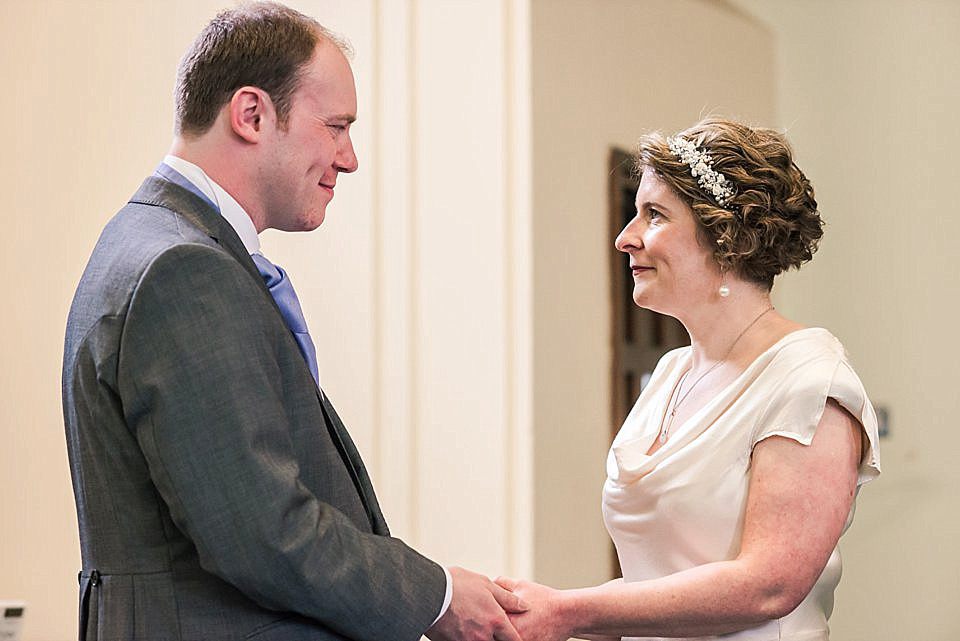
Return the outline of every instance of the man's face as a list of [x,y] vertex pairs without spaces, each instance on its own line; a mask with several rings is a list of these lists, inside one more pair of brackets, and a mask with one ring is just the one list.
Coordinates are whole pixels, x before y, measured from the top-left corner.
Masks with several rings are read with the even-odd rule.
[[266,227],[287,231],[311,231],[323,222],[327,204],[332,200],[339,173],[356,171],[357,161],[350,136],[350,127],[356,116],[357,100],[353,75],[348,62],[337,48],[329,42],[320,42],[311,61],[304,67],[300,85],[292,97],[286,129],[278,128],[267,160],[261,168],[260,188],[263,198]]

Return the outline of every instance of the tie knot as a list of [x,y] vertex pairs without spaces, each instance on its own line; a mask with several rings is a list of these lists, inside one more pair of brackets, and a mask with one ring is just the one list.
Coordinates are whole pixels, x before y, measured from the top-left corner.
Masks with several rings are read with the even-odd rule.
[[280,267],[274,264],[261,254],[254,253],[251,257],[276,304],[285,323],[295,338],[315,380],[319,381],[315,347],[309,334],[301,307],[291,281]]
[[273,288],[284,279],[284,275],[283,270],[274,264],[261,254],[255,253],[250,255],[257,268],[268,288]]
[[295,333],[303,333],[307,331],[306,324],[298,298],[291,282],[284,270],[259,254],[252,254],[251,257],[254,261],[271,295],[277,304],[288,327]]

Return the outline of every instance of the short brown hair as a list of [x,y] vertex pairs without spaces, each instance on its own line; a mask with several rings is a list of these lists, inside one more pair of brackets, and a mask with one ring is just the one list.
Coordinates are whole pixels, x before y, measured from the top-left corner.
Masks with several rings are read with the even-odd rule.
[[640,139],[635,169],[638,176],[650,167],[692,208],[704,244],[711,249],[720,266],[769,289],[776,275],[810,260],[822,235],[822,223],[811,183],[795,163],[791,147],[783,135],[771,129],[755,128],[720,118],[707,118],[677,135],[689,140],[712,157],[713,168],[734,183],[735,194],[722,206],[698,184],[689,167],[670,151],[665,137],[660,133],[647,134]]
[[185,54],[178,68],[175,96],[176,108],[175,133],[198,136],[211,128],[222,106],[229,101],[234,91],[243,86],[255,86],[270,94],[281,126],[286,124],[292,96],[300,84],[301,73],[321,41],[329,41],[349,55],[349,45],[313,19],[285,6],[272,2],[257,2],[219,13],[202,31]]

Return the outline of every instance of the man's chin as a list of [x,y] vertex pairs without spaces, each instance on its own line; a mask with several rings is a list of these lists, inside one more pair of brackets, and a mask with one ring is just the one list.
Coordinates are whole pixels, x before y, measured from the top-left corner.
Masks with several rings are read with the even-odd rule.
[[300,219],[290,228],[283,231],[292,231],[309,232],[314,230],[321,226],[325,219],[325,211],[312,213]]

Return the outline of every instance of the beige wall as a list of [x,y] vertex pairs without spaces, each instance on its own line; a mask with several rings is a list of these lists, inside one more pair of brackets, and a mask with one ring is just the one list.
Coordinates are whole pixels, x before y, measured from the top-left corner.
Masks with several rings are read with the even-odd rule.
[[[263,234],[264,251],[292,273],[318,348],[322,380],[365,456],[393,531],[443,563],[524,576],[531,575],[530,389],[529,202],[528,16],[526,2],[418,0],[302,0],[289,2],[346,35],[354,43],[360,114],[354,130],[361,170],[343,178],[323,229],[308,235]],[[0,160],[8,239],[1,259],[8,301],[0,321],[0,506],[0,597],[27,600],[26,640],[75,639],[78,546],[60,410],[59,375],[64,323],[72,293],[101,227],[162,158],[170,142],[173,78],[178,59],[201,26],[229,0],[110,1],[0,0],[0,80],[7,91],[8,144]]]
[[610,439],[611,330],[608,255],[612,244],[607,219],[608,156],[611,145],[631,149],[641,133],[655,129],[673,131],[690,125],[707,113],[725,114],[754,122],[770,122],[774,117],[773,38],[765,28],[740,13],[709,3],[687,0],[533,0],[532,9],[534,208],[534,302],[535,574],[538,580],[564,587],[599,583],[610,578],[610,544],[600,516],[600,491],[605,475],[604,462]]
[[821,250],[812,264],[782,281],[779,306],[805,322],[829,327],[843,340],[875,403],[891,409],[891,436],[882,442],[883,476],[861,492],[856,522],[841,543],[845,565],[832,624],[836,638],[883,641],[960,639],[960,557],[956,543],[960,535],[960,468],[954,463],[960,443],[957,421],[960,403],[956,388],[960,359],[955,327],[960,308],[960,271],[957,267],[960,169],[956,159],[960,136],[955,107],[960,103],[960,3],[943,0],[782,0],[737,0],[771,25],[777,42],[778,125],[786,127],[798,150],[799,162],[813,180],[827,225]]

